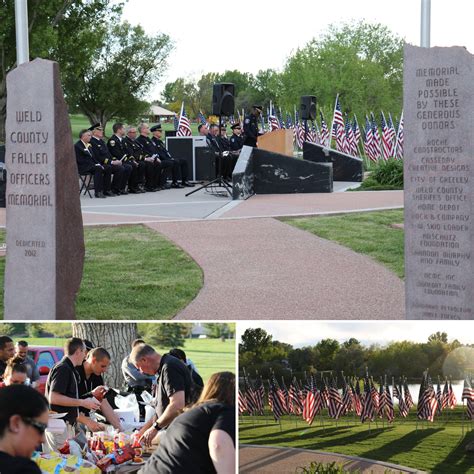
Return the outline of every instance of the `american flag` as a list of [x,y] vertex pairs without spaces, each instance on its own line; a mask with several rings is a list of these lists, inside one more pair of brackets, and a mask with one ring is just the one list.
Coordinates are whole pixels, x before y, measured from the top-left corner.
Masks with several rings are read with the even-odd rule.
[[281,395],[280,396],[282,400],[282,404],[283,404],[285,408],[285,412],[289,413],[291,412],[289,408],[289,394],[283,378],[282,376],[282,382],[280,390]]
[[382,141],[382,154],[385,161],[389,159],[392,153],[392,144],[391,146],[392,140],[391,133],[390,133],[388,125],[387,125],[383,111],[381,113]]
[[338,125],[343,131],[345,126],[339,99],[339,94],[337,94],[335,104],[332,125],[332,138],[335,138],[337,141],[337,133]]
[[332,376],[332,380],[329,386],[329,390],[328,391],[329,395],[328,406],[328,413],[331,418],[338,419],[341,413],[342,398],[338,391],[335,379]]
[[350,121],[347,114],[346,115],[346,122],[345,126],[346,138],[346,153],[347,153],[353,156],[357,156],[358,155],[356,142],[353,129]]
[[293,129],[293,124],[291,114],[290,115],[287,111],[286,116],[286,129]]
[[414,402],[413,400],[406,380],[404,380],[403,389],[404,387],[404,399],[406,404],[409,410],[413,405],[414,407]]
[[389,423],[392,423],[394,419],[394,406],[392,397],[390,393],[390,389],[389,386],[385,380],[385,414]]
[[177,114],[175,114],[173,119],[174,123],[174,130],[177,131],[178,129],[179,124],[179,120]]
[[256,415],[258,412],[258,404],[256,394],[246,376],[244,374],[244,387],[245,407],[250,415]]
[[377,413],[379,412],[379,408],[380,400],[379,394],[372,379],[371,380],[371,390],[370,392],[374,407],[375,413]]
[[449,388],[447,380],[446,379],[444,386],[443,392],[441,400],[442,409],[448,408],[449,406]]
[[397,159],[403,159],[404,155],[403,146],[404,139],[403,124],[403,110],[402,113],[399,124],[397,128],[397,131],[395,143],[395,150],[394,154]]
[[347,142],[346,137],[345,130],[344,126],[341,126],[335,123],[333,133],[336,137],[336,150],[340,151],[345,153],[347,149]]
[[356,379],[354,388],[351,383],[351,387],[354,395],[354,409],[357,416],[361,416],[362,410],[362,399],[360,389],[360,383],[359,379]]
[[310,426],[313,421],[316,414],[316,395],[314,390],[308,390],[307,393],[304,404],[302,417]]
[[346,415],[349,411],[353,411],[354,407],[354,397],[353,392],[351,386],[347,382],[343,376],[344,385],[343,390],[342,401],[339,410],[339,416]]
[[439,377],[438,378],[437,389],[436,393],[437,405],[437,414],[441,414],[442,410],[442,392]]
[[370,124],[368,116],[366,114],[365,130],[364,151],[367,157],[371,160],[375,162],[377,161],[377,159],[374,154],[373,149],[372,142],[373,144],[373,137],[371,124]]
[[192,136],[192,133],[189,120],[186,115],[185,110],[184,102],[183,100],[182,104],[176,136],[180,137],[191,136]]
[[201,110],[200,110],[198,114],[198,118],[200,122],[200,124],[205,125],[207,125],[207,121],[204,115]]
[[302,413],[303,409],[303,404],[302,404],[299,392],[300,392],[296,378],[293,378],[293,380],[290,386],[289,393],[289,403],[292,409],[293,413],[298,415]]
[[281,110],[281,108],[280,107],[277,113],[277,118],[279,123],[280,129],[285,129],[285,122],[284,122]]
[[304,134],[304,129],[301,125],[299,121],[299,114],[295,106],[295,112],[294,139],[298,148],[302,148],[303,146]]
[[283,416],[284,412],[284,408],[281,403],[281,399],[278,393],[278,389],[275,383],[274,379],[269,382],[268,400],[270,408],[273,414],[275,420],[277,421]]
[[354,113],[354,117],[352,125],[354,135],[356,144],[357,151],[358,149],[358,145],[360,141],[361,137],[361,132],[358,123],[356,115]]
[[274,107],[270,101],[270,107],[268,115],[268,123],[270,131],[272,131],[280,129],[280,123],[275,113],[275,111]]
[[450,409],[454,409],[455,408],[457,404],[457,400],[453,390],[451,381],[450,379],[449,386],[449,394],[448,398],[449,406]]
[[418,419],[433,422],[437,409],[437,400],[435,391],[432,383],[431,378],[427,372],[424,372],[423,380],[420,386],[420,390],[418,400],[417,413]]
[[238,409],[240,414],[246,413],[244,412],[247,411],[247,407],[245,395],[242,393],[240,389],[239,388],[238,395]]
[[258,376],[254,392],[254,395],[257,412],[261,415],[265,414],[264,413],[265,397],[265,391],[263,383],[260,377],[261,376]]
[[409,408],[407,404],[406,403],[405,399],[403,396],[403,392],[402,385],[401,383],[398,390],[399,396],[397,397],[399,401],[399,415],[404,418],[408,416],[409,412]]
[[363,423],[367,420],[372,421],[374,420],[375,410],[373,399],[371,395],[371,384],[367,375],[364,380],[364,402],[361,415],[361,422]]
[[461,400],[465,400],[467,405],[466,418],[469,420],[474,420],[474,390],[472,387],[472,381],[471,377],[466,377],[464,381],[464,385]]
[[391,113],[389,113],[387,124],[389,131],[390,138],[391,142],[392,149],[391,152],[391,156],[394,156],[394,139],[396,135],[396,130],[395,132],[394,124],[392,118]]
[[371,113],[371,118],[372,140],[372,150],[373,154],[376,159],[377,160],[381,158],[380,141],[380,139],[378,127],[376,123],[375,117],[373,113]]
[[326,125],[322,111],[320,110],[321,125],[321,129],[320,142],[322,146],[328,147],[330,143],[330,136],[327,124]]

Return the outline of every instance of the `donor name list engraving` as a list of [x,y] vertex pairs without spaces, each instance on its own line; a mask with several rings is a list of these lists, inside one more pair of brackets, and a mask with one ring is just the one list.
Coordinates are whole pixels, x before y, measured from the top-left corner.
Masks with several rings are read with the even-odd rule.
[[473,271],[474,227],[472,220],[473,182],[472,176],[474,153],[473,127],[474,59],[463,47],[441,48],[420,48],[406,45],[404,72],[405,158],[405,240],[406,314],[408,319],[474,319],[474,275]]

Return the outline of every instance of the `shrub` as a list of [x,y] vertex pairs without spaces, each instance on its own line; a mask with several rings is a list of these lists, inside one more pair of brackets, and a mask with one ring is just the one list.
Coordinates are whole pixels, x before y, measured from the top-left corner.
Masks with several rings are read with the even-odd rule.
[[350,474],[348,473],[357,474],[361,472],[358,470],[345,470],[343,464],[337,464],[336,462],[328,463],[322,463],[313,462],[307,467],[298,467],[296,471],[297,474]]
[[379,161],[376,165],[368,178],[364,181],[359,189],[389,190],[392,189],[403,189],[403,161],[401,160],[390,159],[387,161]]

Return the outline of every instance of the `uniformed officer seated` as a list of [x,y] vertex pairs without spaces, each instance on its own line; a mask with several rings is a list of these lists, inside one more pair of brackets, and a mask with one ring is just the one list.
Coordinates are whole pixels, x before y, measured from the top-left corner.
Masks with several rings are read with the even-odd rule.
[[[132,157],[129,157],[126,150],[124,136],[125,138],[125,129],[123,123],[115,123],[113,126],[113,134],[108,141],[107,144],[108,149],[116,164],[120,163],[120,161],[124,171],[124,175],[121,189],[120,190],[121,194],[128,194],[128,192],[132,190],[129,182],[134,168],[131,162]],[[137,192],[134,188],[133,192]]]
[[259,118],[262,113],[263,108],[259,105],[254,105],[251,113],[246,116],[244,122],[244,145],[253,147],[257,147],[257,139],[260,134],[258,124]]
[[231,169],[231,175],[232,173],[237,161],[244,143],[244,139],[241,133],[241,127],[240,123],[234,123],[231,127],[233,133],[229,141],[230,155],[232,160]]
[[173,188],[194,187],[194,185],[188,182],[188,165],[186,160],[181,158],[173,157],[166,148],[164,143],[161,139],[162,135],[162,128],[160,123],[150,128],[153,135],[152,140],[157,149],[159,157],[163,164],[171,163],[172,182],[171,187]]
[[155,146],[149,137],[149,125],[143,122],[139,124],[138,129],[139,136],[137,137],[136,142],[142,149],[142,155],[145,162],[145,190],[148,192],[154,192],[159,190],[159,187],[161,175],[161,161],[158,156]]

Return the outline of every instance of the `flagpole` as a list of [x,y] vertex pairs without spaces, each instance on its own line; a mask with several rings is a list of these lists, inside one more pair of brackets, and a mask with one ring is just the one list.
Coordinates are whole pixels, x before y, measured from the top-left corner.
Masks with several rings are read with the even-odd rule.
[[17,66],[30,61],[29,60],[29,52],[28,19],[28,5],[27,0],[15,0],[15,22],[16,38]]
[[331,146],[332,142],[333,127],[334,127],[335,116],[336,106],[338,99],[339,94],[337,94],[335,103],[333,113],[333,117],[331,127],[329,133],[330,131],[329,147],[332,148]]

